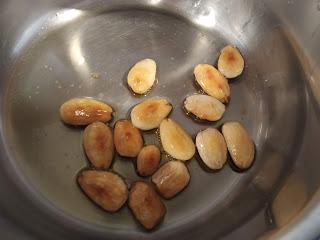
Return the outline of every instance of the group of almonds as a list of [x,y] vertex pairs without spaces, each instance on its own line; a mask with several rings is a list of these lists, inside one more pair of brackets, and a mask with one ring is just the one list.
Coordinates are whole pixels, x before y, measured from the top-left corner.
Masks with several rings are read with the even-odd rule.
[[[168,117],[173,107],[166,98],[151,98],[140,103],[133,108],[130,116],[131,120],[124,119],[116,121],[113,132],[110,126],[106,125],[113,117],[113,108],[107,104],[90,98],[74,98],[64,103],[60,108],[61,119],[67,124],[79,126],[86,125],[83,136],[83,143],[85,152],[92,165],[91,169],[81,170],[77,178],[79,185],[86,195],[98,205],[110,213],[119,210],[128,200],[128,205],[136,219],[147,229],[151,229],[161,222],[166,212],[166,208],[159,195],[166,199],[172,198],[186,187],[190,180],[190,174],[184,162],[191,159],[197,150],[202,161],[209,169],[218,170],[224,166],[227,160],[228,150],[233,164],[240,170],[244,170],[250,167],[254,158],[254,144],[244,127],[238,122],[228,122],[222,125],[222,135],[218,129],[208,128],[198,133],[195,140],[196,147],[190,135],[175,121]],[[218,71],[214,66],[206,64],[198,64],[194,70],[195,80],[208,95],[196,94],[187,97],[184,102],[184,108],[188,115],[193,114],[197,119],[209,121],[216,121],[222,118],[225,110],[225,104],[230,100],[230,90],[227,78],[233,78],[238,76],[242,73],[244,66],[244,60],[236,47],[226,46],[221,52],[218,62]],[[134,65],[128,73],[127,82],[132,91],[138,94],[146,94],[154,84],[156,77],[156,63],[151,59],[144,59]],[[114,148],[121,157],[136,158],[136,169],[138,174],[144,177],[151,176],[151,184],[144,181],[138,181],[131,185],[130,192],[123,178],[117,173],[105,170],[110,167],[114,157]],[[163,150],[173,158],[159,167],[161,159],[161,152],[156,145],[145,145],[140,130],[145,131],[158,128]]]

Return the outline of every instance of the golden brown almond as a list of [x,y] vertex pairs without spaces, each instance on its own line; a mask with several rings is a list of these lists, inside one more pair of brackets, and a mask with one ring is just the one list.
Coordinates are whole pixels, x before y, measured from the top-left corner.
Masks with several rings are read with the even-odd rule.
[[215,98],[211,96],[199,94],[195,94],[190,96],[189,96],[185,99],[184,103],[184,107],[187,112],[187,113],[191,113],[199,119],[203,120],[214,121],[221,119],[225,111],[225,105]]
[[128,202],[130,208],[132,212],[136,219],[140,222],[142,226],[149,230],[150,230],[157,226],[163,219],[166,213],[166,208],[160,198],[151,185],[143,182],[137,182],[133,184],[133,185],[130,191]]
[[107,122],[111,120],[113,111],[112,107],[107,104],[100,101],[88,98],[74,98],[67,101],[61,105],[60,110],[60,115],[62,120],[66,123],[72,125],[87,125],[96,121]]
[[248,168],[252,165],[254,158],[255,151],[254,148],[254,144],[251,138],[246,130],[242,124],[238,122],[226,122],[222,127],[222,132],[226,142],[228,150],[232,159],[232,160],[236,167],[243,170]]
[[105,124],[101,122],[94,122],[86,127],[84,131],[83,140],[84,149],[87,156],[89,160],[95,168],[101,169],[105,168],[109,168],[112,162],[114,154],[114,150],[113,137],[111,129]]
[[228,102],[230,97],[230,88],[227,80],[214,66],[207,64],[199,64],[195,67],[194,72],[195,78],[197,82],[206,93],[224,103]]
[[138,94],[144,94],[148,92],[150,90],[154,83],[156,78],[156,63],[154,60],[150,59],[143,59],[135,64],[130,70],[127,77],[127,81],[129,86],[132,90],[134,92]]
[[176,122],[169,118],[163,120],[160,125],[160,135],[161,141],[164,151],[165,151],[174,158],[176,159],[185,161],[190,159],[194,156],[195,152],[195,146],[189,134]]
[[239,51],[236,47],[229,45],[221,49],[221,53],[218,60],[218,68],[221,73],[227,78],[234,78],[238,76],[243,72],[244,66],[244,60]]
[[154,145],[148,145],[144,147],[143,147],[140,152],[137,158],[137,172],[142,176],[149,176],[153,174],[157,169],[159,165],[161,159],[161,155],[160,151],[158,147]]
[[92,200],[98,205],[104,209],[109,212],[114,212],[118,210],[123,206],[127,199],[128,195],[128,191],[127,186],[121,177],[116,174],[110,172],[91,170],[85,170],[80,173],[77,180],[81,188],[88,197]]
[[114,141],[115,147],[119,155],[126,157],[136,157],[139,153],[143,146],[143,139],[140,132],[137,128],[133,126],[131,122],[127,120],[120,120],[116,122],[114,129]]
[[190,180],[190,175],[187,168],[184,163],[183,163],[179,161],[169,161],[160,167],[160,168],[152,177],[152,181],[156,186],[158,191],[164,198],[169,199],[173,197],[183,190],[188,184]]
[[208,129],[202,131],[197,134],[196,139],[196,146],[199,154],[202,160],[207,167],[214,170],[217,170],[222,168],[226,162],[227,158],[227,147],[223,136],[217,129],[211,128],[206,128]]
[[138,128],[142,130],[150,130],[159,127],[160,124],[162,120],[168,116],[172,109],[172,105],[165,99],[161,98],[156,98],[152,99],[149,99],[142,102],[134,107],[131,112],[131,120],[133,125]]

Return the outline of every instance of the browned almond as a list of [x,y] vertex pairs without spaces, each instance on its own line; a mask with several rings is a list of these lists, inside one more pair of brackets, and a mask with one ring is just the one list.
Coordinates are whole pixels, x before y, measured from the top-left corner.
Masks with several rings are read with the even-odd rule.
[[137,105],[132,109],[131,114],[131,120],[134,126],[142,130],[148,130],[153,129],[159,127],[160,124],[162,120],[168,116],[172,109],[172,105],[165,99],[161,98],[152,98],[154,99],[149,99],[142,102]]
[[61,105],[60,110],[60,115],[62,120],[66,123],[72,125],[87,125],[96,121],[107,122],[112,119],[112,114],[113,110],[112,107],[107,104],[100,101],[88,98],[74,98],[67,101]]
[[238,49],[234,46],[228,45],[221,50],[221,53],[218,60],[218,68],[221,73],[227,78],[234,78],[238,76],[243,72],[244,66],[244,60]]
[[187,168],[184,163],[183,163],[179,161],[169,161],[160,167],[160,168],[152,177],[152,181],[156,186],[158,191],[164,198],[168,199],[173,197],[185,188],[188,184],[190,180],[190,175]]
[[148,145],[144,147],[143,147],[140,152],[137,158],[137,172],[142,176],[149,176],[153,174],[157,169],[159,165],[161,158],[161,156],[160,151],[158,147],[154,145]]
[[157,226],[163,219],[166,213],[166,208],[158,195],[155,191],[150,184],[142,182],[135,182],[130,191],[128,203],[131,210],[136,219],[140,222],[142,226],[149,230],[150,230]]
[[114,150],[113,137],[111,129],[105,124],[101,122],[94,122],[86,127],[84,131],[83,139],[83,143],[86,154],[88,158],[94,167],[100,169],[109,168],[112,162],[114,154]]
[[120,209],[126,201],[128,196],[128,191],[127,186],[122,178],[116,174],[109,172],[100,171],[92,170],[85,170],[80,173],[77,180],[81,188],[89,198],[102,208],[109,212],[114,212]]
[[169,118],[163,120],[160,125],[160,135],[161,141],[164,151],[173,157],[173,158],[185,161],[190,160],[194,156],[195,152],[195,146],[192,139],[188,133],[176,122]]
[[195,67],[194,72],[195,78],[197,82],[206,93],[224,103],[228,102],[230,97],[230,88],[227,80],[214,66],[207,64],[199,64]]
[[127,120],[120,120],[116,122],[114,130],[114,141],[115,147],[117,151],[121,156],[128,157],[136,157],[139,153],[143,146],[143,139],[140,132],[137,128],[133,126],[131,122]]

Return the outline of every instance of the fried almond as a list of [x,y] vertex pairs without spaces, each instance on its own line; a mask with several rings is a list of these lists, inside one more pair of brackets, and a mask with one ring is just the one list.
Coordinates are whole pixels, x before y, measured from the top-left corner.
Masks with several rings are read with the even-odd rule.
[[112,107],[107,104],[100,101],[88,98],[74,98],[67,101],[61,105],[60,110],[60,115],[62,120],[66,123],[72,125],[87,125],[96,121],[107,122],[111,120],[113,111]]
[[150,59],[143,59],[135,64],[130,70],[127,77],[127,82],[132,91],[138,94],[144,94],[148,92],[150,90],[154,83],[156,78],[156,63],[154,60]]
[[221,53],[218,60],[218,68],[221,73],[227,78],[234,78],[238,76],[243,72],[244,66],[244,60],[238,49],[234,46],[228,45],[221,50]]
[[196,139],[196,146],[199,154],[202,160],[207,167],[211,169],[216,170],[221,169],[224,165],[227,159],[227,147],[223,136],[217,129],[211,128],[206,128],[208,129],[202,131],[197,134]]
[[184,163],[183,163],[179,161],[169,161],[160,167],[160,168],[152,177],[152,181],[156,186],[158,191],[164,198],[169,199],[173,197],[183,190],[188,184],[190,180],[190,175],[187,168]]
[[142,102],[134,107],[131,112],[131,120],[133,125],[138,128],[142,130],[150,130],[159,127],[160,124],[162,120],[168,116],[172,109],[172,105],[165,99],[161,98],[157,98],[153,99],[149,99]]
[[104,209],[109,212],[114,212],[120,209],[126,201],[128,196],[128,191],[127,186],[121,177],[116,174],[110,172],[91,170],[85,170],[80,173],[77,180],[81,188],[88,197],[92,200],[98,205]]
[[228,150],[231,156],[232,160],[236,167],[243,170],[248,168],[252,165],[254,158],[255,151],[254,148],[254,144],[252,140],[247,131],[241,123],[237,122],[226,122],[222,127],[222,132],[226,142]]
[[149,145],[142,148],[137,158],[137,172],[142,176],[149,176],[153,174],[157,169],[159,165],[161,159],[161,155],[160,151],[158,147],[154,145]]
[[112,162],[114,154],[114,150],[113,137],[111,129],[105,124],[101,122],[94,122],[86,127],[84,131],[83,139],[83,143],[86,155],[94,167],[100,169],[109,168]]
[[195,152],[195,146],[189,134],[176,122],[169,118],[163,120],[160,125],[160,135],[161,141],[164,151],[176,159],[185,161],[190,159],[194,156]]
[[230,97],[230,88],[227,80],[214,66],[207,64],[199,64],[195,67],[194,72],[195,78],[197,82],[206,93],[224,103],[228,102]]
[[137,128],[133,126],[131,122],[127,120],[120,120],[116,122],[114,129],[114,141],[115,147],[117,151],[121,156],[128,157],[136,157],[139,153],[141,149],[143,146],[143,139],[140,132]]
[[184,107],[187,112],[187,113],[191,113],[199,119],[203,120],[214,121],[221,119],[225,111],[225,105],[215,98],[211,96],[199,94],[195,94],[190,96],[189,96],[185,99],[184,103]]
[[150,230],[157,226],[163,219],[166,213],[166,208],[160,198],[151,185],[143,182],[137,182],[133,184],[133,185],[130,191],[128,202],[128,204],[132,212],[136,219],[140,222],[142,226],[149,230]]

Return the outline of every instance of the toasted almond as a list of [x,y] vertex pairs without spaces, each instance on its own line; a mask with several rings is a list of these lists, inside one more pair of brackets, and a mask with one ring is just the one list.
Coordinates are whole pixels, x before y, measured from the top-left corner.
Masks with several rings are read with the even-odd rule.
[[142,130],[148,130],[153,129],[159,127],[160,124],[162,120],[168,116],[172,109],[172,105],[165,99],[161,98],[155,98],[153,99],[149,99],[142,102],[134,107],[131,112],[131,120],[133,125],[138,128]]
[[141,149],[143,146],[143,139],[140,132],[137,128],[133,126],[131,122],[127,120],[120,120],[116,122],[114,129],[114,141],[115,147],[117,151],[121,156],[128,157],[136,157],[139,153]]
[[226,122],[222,127],[222,132],[226,142],[228,150],[234,163],[236,167],[243,170],[248,168],[252,165],[254,158],[255,151],[254,148],[254,144],[248,133],[241,123],[237,122]]
[[158,191],[164,198],[169,199],[173,197],[184,189],[188,184],[190,180],[190,175],[187,168],[184,163],[183,163],[179,161],[169,161],[160,167],[160,168],[152,177],[152,181],[156,186]]
[[122,178],[115,174],[110,172],[90,170],[85,170],[80,173],[77,180],[81,188],[89,198],[102,208],[109,212],[114,212],[120,209],[126,201],[128,196],[128,190],[126,185]]
[[88,158],[94,167],[100,169],[109,168],[112,162],[114,153],[114,148],[112,131],[108,126],[101,122],[94,122],[86,127],[84,131],[83,139],[83,143],[86,154]]
[[128,204],[132,212],[136,219],[140,222],[142,226],[149,230],[150,230],[157,226],[163,219],[166,213],[166,208],[160,198],[151,185],[143,182],[135,182],[132,187],[130,191],[129,197]]
[[128,74],[127,79],[128,84],[132,90],[134,92],[138,94],[144,94],[150,90],[154,83],[156,78],[156,63],[154,60],[150,59],[143,59],[135,64],[130,70]]
[[67,101],[61,105],[60,110],[60,114],[61,118],[65,123],[73,125],[87,125],[96,121],[107,122],[112,119],[112,114],[113,110],[112,107],[107,104],[100,101],[88,98],[74,98]]
[[202,160],[207,167],[211,169],[216,170],[221,169],[224,165],[227,159],[227,148],[223,135],[217,130],[213,128],[206,128],[208,129],[202,131],[197,134],[196,139],[196,146],[199,154]]
[[230,97],[230,90],[229,85],[227,80],[216,68],[211,65],[207,64],[199,64],[195,67],[194,72],[195,78],[197,82],[207,94],[217,99],[222,102],[228,102]]
[[158,147],[154,145],[148,145],[144,147],[143,147],[140,152],[137,158],[137,172],[142,176],[149,176],[153,174],[157,169],[159,165],[161,159],[161,155],[160,151]]
[[189,96],[185,99],[184,103],[184,107],[185,109],[188,113],[192,113],[194,115],[199,119],[203,120],[214,121],[221,119],[225,111],[225,105],[215,98],[211,96],[198,94],[194,94],[194,95]]
[[194,156],[195,152],[195,146],[189,134],[176,122],[169,118],[163,120],[160,125],[160,135],[161,141],[164,151],[165,151],[174,158],[176,159],[185,161],[190,159]]
[[238,49],[234,46],[228,45],[221,50],[221,53],[218,60],[218,68],[221,73],[227,78],[234,78],[238,76],[243,72],[244,66],[244,60]]

